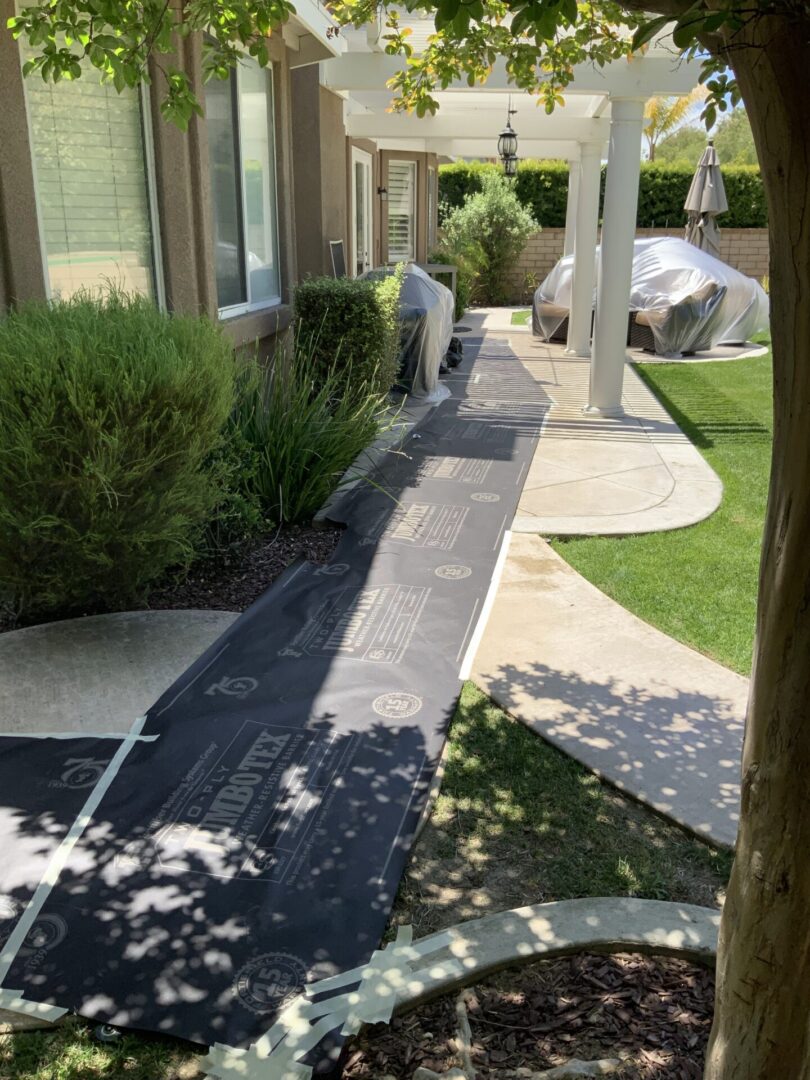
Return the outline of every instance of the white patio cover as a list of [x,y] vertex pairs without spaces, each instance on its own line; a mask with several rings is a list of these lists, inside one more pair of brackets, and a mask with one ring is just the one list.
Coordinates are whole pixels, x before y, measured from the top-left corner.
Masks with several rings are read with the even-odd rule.
[[728,210],[728,204],[718,157],[713,144],[709,142],[699,162],[691,183],[684,207],[688,214],[685,237],[688,242],[716,257],[720,257],[719,228],[716,221],[716,216]]
[[[657,354],[672,356],[725,343],[740,343],[768,327],[769,304],[767,295],[759,283],[695,246],[677,238],[654,238],[635,240],[630,303],[630,310],[650,313],[646,321],[654,335]],[[574,257],[568,256],[560,260],[534,294],[535,320],[545,337],[549,339],[562,323],[570,306]],[[553,314],[550,306],[563,310]]]

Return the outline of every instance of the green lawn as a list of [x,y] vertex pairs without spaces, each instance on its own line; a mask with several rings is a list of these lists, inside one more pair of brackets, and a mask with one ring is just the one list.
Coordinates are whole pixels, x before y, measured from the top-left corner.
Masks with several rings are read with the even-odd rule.
[[511,321],[512,325],[528,325],[530,320],[531,312],[530,308],[529,309],[514,311],[511,316]]
[[[395,913],[398,922],[413,922],[417,936],[465,917],[528,903],[592,895],[631,895],[712,905],[726,884],[731,858],[728,853],[715,851],[615,791],[501,711],[472,685],[467,683],[451,729],[445,780],[432,817],[415,850],[416,859],[399,892]],[[74,1021],[56,1030],[0,1037],[0,1080],[184,1080],[198,1075],[195,1055],[181,1044],[164,1039],[128,1035],[112,1046],[98,1045],[83,1022]],[[414,868],[424,874],[421,882],[413,874]]]
[[683,530],[622,538],[586,538],[554,541],[555,549],[586,578],[625,607],[660,629],[741,673],[750,674],[761,536],[767,492],[772,432],[771,355],[758,358],[712,363],[649,365],[636,369],[724,482],[724,497],[720,509],[704,522]]

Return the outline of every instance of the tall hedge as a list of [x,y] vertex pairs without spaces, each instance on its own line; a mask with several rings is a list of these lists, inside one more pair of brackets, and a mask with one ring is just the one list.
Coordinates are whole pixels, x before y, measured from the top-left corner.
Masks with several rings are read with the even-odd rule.
[[[695,170],[684,167],[642,163],[641,170],[637,227],[677,228],[686,223],[683,205]],[[515,183],[516,195],[543,227],[563,227],[565,223],[568,177],[568,167],[566,162],[526,160],[520,163]],[[721,226],[732,228],[767,227],[767,215],[763,187],[758,166],[726,166],[722,170],[730,209],[720,219]],[[439,167],[440,213],[445,215],[450,209],[462,205],[467,194],[481,191],[481,176],[486,172],[500,170],[496,164],[477,162],[459,162]],[[602,168],[602,189],[604,193],[606,169]]]

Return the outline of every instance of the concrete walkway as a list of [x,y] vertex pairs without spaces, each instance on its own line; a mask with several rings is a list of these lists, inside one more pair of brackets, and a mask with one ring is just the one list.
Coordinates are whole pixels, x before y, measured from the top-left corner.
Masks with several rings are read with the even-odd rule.
[[34,626],[0,635],[0,733],[71,732],[82,733],[125,732],[238,616],[232,612],[183,610],[128,612],[80,618]]
[[525,484],[513,531],[549,535],[622,535],[668,530],[696,523],[714,513],[722,498],[722,483],[691,442],[684,435],[630,365],[626,365],[623,400],[625,415],[617,420],[588,416],[582,412],[587,401],[590,361],[566,356],[563,345],[547,344],[534,337],[528,327],[511,326],[511,309],[480,309],[464,316],[472,334],[484,332],[509,339],[509,344],[554,402]]
[[514,535],[501,583],[473,669],[473,680],[507,711],[599,775],[699,835],[726,847],[734,844],[738,819],[740,762],[748,681],[646,624],[595,588],[564,562],[542,538],[527,535]]

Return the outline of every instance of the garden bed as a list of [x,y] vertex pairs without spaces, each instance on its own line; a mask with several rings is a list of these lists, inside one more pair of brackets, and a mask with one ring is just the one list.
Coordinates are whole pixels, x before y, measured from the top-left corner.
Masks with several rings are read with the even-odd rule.
[[[129,608],[160,610],[196,609],[241,612],[251,605],[290,564],[300,558],[319,564],[329,560],[340,538],[341,529],[291,525],[233,546],[217,557],[198,560],[182,579],[169,574],[151,590],[147,602]],[[0,614],[0,633],[44,622],[54,621],[54,614],[17,622],[11,616]],[[62,612],[60,617],[69,618],[100,614],[119,608],[86,607],[80,610]]]
[[[555,1067],[575,1058],[582,1060],[615,1059],[623,1064],[613,1075],[628,1080],[698,1080],[713,1014],[714,979],[710,971],[676,959],[624,954],[613,956],[575,956],[505,971],[463,994],[471,1032],[470,1055],[478,1080],[505,1080]],[[345,1080],[410,1080],[418,1067],[441,1073],[464,1066],[458,1039],[457,995],[450,995],[393,1020],[391,1025],[376,1025],[366,1030],[353,1044],[343,1074]]]

